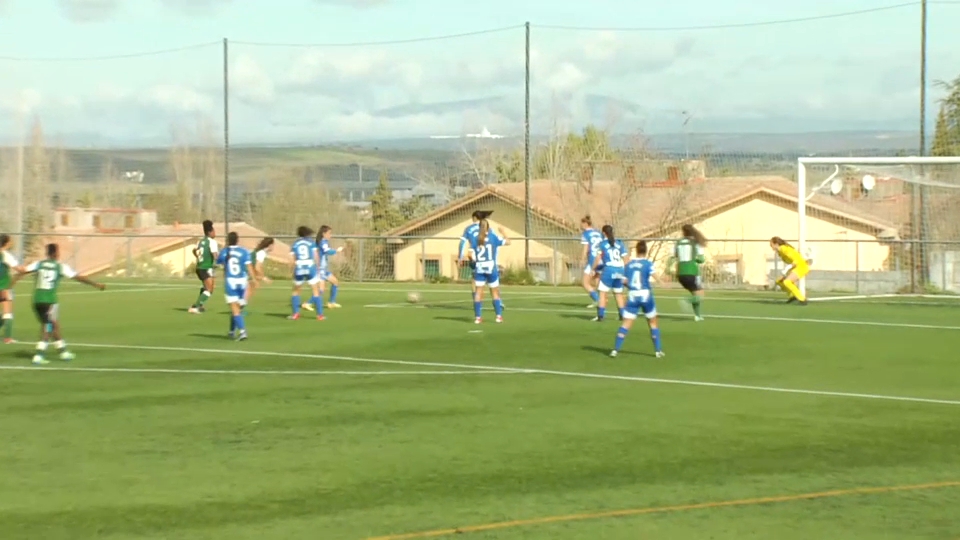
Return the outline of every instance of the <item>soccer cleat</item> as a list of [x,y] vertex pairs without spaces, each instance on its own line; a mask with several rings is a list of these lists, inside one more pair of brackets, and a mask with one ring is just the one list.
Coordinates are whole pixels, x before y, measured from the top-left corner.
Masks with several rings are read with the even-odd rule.
[[482,322],[482,318],[480,317],[476,317],[474,323],[475,324],[481,324]]
[[39,355],[34,355],[32,359],[32,364],[37,365],[46,365],[50,363],[50,362],[43,357],[44,356],[37,354]]
[[808,305],[808,301],[806,300],[799,302],[799,305],[804,306]]
[[327,303],[325,307],[330,308],[334,309],[343,307],[340,304],[336,303]]
[[791,296],[786,302],[788,304],[790,304],[797,301],[796,298]]
[[665,357],[665,353],[662,351],[657,351],[655,354],[656,358],[663,358]]
[[68,362],[73,360],[76,358],[75,357],[74,353],[67,351],[62,351],[59,356],[60,360]]
[[603,322],[603,318],[599,317],[594,317],[594,318],[590,320],[593,322]]
[[609,354],[610,357],[614,357],[614,358],[618,356],[618,351],[616,350],[612,350]]
[[3,341],[3,343],[8,345],[10,344],[14,344],[17,342],[12,338],[4,338]]
[[237,334],[236,341],[243,341],[247,339],[247,334],[245,330],[242,330]]
[[497,323],[501,323],[503,322],[503,318],[502,315],[497,315],[495,321]]
[[300,318],[300,314],[298,313],[294,313],[296,314],[292,314],[287,317],[288,320],[297,320]]
[[695,316],[694,320],[696,321],[694,322],[700,322],[704,321],[704,318],[701,316]]
[[199,314],[200,312],[200,310],[195,306],[191,306],[187,311],[192,314]]
[[309,311],[315,311],[315,309],[312,305],[308,303],[304,303],[301,307]]
[[323,314],[319,315],[318,314],[317,319],[319,321],[324,321],[326,320],[325,315],[321,315]]

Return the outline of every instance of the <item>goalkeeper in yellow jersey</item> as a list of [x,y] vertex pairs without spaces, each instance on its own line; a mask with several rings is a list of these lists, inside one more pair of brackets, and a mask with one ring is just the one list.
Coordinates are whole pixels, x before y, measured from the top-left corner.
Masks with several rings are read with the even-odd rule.
[[770,241],[771,248],[778,254],[783,261],[791,270],[788,274],[778,279],[776,283],[790,294],[788,303],[799,301],[801,305],[807,305],[807,298],[801,292],[798,285],[799,280],[805,277],[810,272],[810,267],[806,259],[801,255],[799,251],[787,243],[782,238],[774,236]]

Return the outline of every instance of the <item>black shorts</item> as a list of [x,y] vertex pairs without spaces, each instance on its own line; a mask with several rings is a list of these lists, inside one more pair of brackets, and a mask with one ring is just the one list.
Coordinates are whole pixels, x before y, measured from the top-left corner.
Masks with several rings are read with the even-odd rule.
[[700,276],[690,275],[678,275],[678,281],[683,288],[692,293],[697,292],[703,290],[702,284]]
[[197,268],[196,273],[197,277],[203,282],[214,277],[213,269],[201,269]]
[[42,303],[34,303],[34,310],[37,317],[42,324],[49,324],[57,321],[58,309],[58,304]]

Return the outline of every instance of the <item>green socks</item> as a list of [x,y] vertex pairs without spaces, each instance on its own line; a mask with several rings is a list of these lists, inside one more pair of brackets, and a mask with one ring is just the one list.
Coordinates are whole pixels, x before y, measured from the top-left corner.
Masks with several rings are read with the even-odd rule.
[[701,298],[695,294],[691,299],[691,303],[693,307],[694,312],[697,317],[701,317]]
[[198,307],[202,307],[205,303],[211,296],[209,292],[204,289],[202,289],[197,299],[195,306]]
[[3,315],[0,321],[0,326],[3,330],[3,339],[10,339],[12,336],[13,322],[13,318],[12,314],[10,315]]

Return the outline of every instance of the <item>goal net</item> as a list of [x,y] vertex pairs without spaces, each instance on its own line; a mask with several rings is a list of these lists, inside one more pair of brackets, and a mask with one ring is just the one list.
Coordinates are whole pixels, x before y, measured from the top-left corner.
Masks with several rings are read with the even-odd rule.
[[801,290],[811,293],[811,300],[825,300],[906,295],[960,295],[960,157],[875,157],[871,158],[812,157],[798,159],[798,247],[812,262],[812,271],[801,283]]

